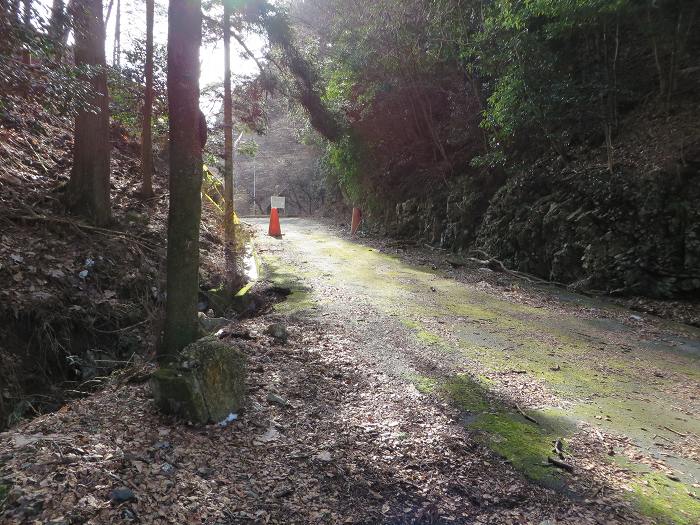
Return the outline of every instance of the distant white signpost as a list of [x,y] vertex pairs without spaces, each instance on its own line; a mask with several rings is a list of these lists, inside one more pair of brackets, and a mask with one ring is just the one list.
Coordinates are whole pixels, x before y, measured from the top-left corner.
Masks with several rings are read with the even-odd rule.
[[285,197],[276,196],[272,196],[271,199],[271,208],[284,209],[285,209]]

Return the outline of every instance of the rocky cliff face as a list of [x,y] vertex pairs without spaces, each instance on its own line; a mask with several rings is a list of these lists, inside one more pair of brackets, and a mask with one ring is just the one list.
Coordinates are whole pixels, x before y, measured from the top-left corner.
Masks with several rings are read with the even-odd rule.
[[491,198],[483,186],[467,181],[458,182],[452,190],[423,200],[412,199],[397,205],[394,234],[417,239],[455,251],[477,248],[502,261],[506,266],[579,288],[644,295],[664,298],[697,296],[700,291],[700,173],[691,165],[665,170],[656,170],[644,176],[621,168],[612,175],[603,169],[576,170],[566,169],[554,173],[544,169],[535,170],[512,177]]

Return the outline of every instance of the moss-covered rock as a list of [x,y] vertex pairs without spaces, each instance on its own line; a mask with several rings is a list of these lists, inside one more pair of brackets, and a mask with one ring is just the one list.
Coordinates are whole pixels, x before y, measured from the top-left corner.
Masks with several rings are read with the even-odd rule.
[[188,346],[179,353],[171,364],[160,368],[152,377],[151,384],[155,402],[159,409],[165,413],[179,416],[198,424],[205,424],[224,420],[229,414],[238,412],[243,403],[245,390],[245,347],[242,342],[235,346],[223,342],[215,337],[205,337]]

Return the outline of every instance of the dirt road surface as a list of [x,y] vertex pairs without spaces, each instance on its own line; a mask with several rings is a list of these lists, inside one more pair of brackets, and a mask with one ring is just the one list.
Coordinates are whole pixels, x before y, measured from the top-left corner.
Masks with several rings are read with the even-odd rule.
[[[339,327],[351,342],[353,354],[392,380],[414,386],[420,395],[458,409],[451,424],[465,429],[469,438],[487,447],[508,466],[536,486],[550,487],[560,496],[577,501],[595,501],[601,494],[613,495],[659,523],[700,523],[700,333],[697,329],[656,319],[553,287],[545,288],[511,280],[496,285],[489,270],[475,269],[457,279],[427,259],[408,262],[392,244],[360,243],[316,221],[290,218],[282,220],[283,239],[267,237],[265,220],[248,220],[258,228],[257,248],[269,279],[294,291],[288,301],[279,305],[279,312],[318,319],[321,325]],[[551,457],[573,468],[553,466]]]

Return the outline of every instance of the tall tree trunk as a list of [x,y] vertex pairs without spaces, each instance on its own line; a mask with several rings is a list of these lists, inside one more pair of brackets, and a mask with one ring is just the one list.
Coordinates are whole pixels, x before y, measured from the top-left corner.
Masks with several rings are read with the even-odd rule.
[[199,231],[201,214],[202,146],[200,141],[199,82],[199,51],[201,40],[201,0],[170,0],[168,23],[168,89],[170,134],[169,138],[170,166],[169,180],[170,198],[168,222],[167,273],[167,297],[164,341],[160,351],[163,357],[173,354],[197,338],[198,328],[197,312],[199,253]]
[[120,42],[121,30],[120,26],[121,16],[121,4],[120,0],[117,0],[116,4],[115,25],[114,43],[113,50],[113,56],[112,65],[116,67],[120,67],[120,56],[121,52],[120,47]]
[[229,1],[224,0],[223,30],[224,46],[224,99],[223,103],[224,115],[224,189],[225,211],[224,223],[225,231],[225,237],[227,246],[233,239],[234,234],[233,227],[233,214],[234,210],[233,203],[233,140],[232,117],[231,70],[230,65],[230,37],[231,11]]
[[69,21],[73,8],[73,6],[70,0],[67,3],[62,0],[53,0],[49,24],[48,33],[54,47],[54,53],[57,58],[63,58],[71,28]]
[[154,0],[146,0],[146,17],[147,27],[146,50],[145,77],[145,92],[143,112],[141,165],[142,169],[142,195],[147,198],[153,196],[152,178],[153,174],[152,133],[153,82],[153,37],[154,15]]
[[81,77],[91,85],[92,93],[89,97],[89,107],[83,107],[76,115],[72,174],[67,189],[67,199],[69,207],[75,212],[100,225],[108,223],[111,217],[110,206],[110,141],[109,118],[105,52],[104,48],[105,32],[102,15],[102,0],[76,0],[74,4],[75,62],[77,66],[90,66],[90,72]]
[[54,42],[58,42],[60,40],[66,21],[65,5],[63,0],[53,0],[48,31],[49,36]]
[[233,162],[234,149],[233,134],[231,82],[230,53],[231,25],[231,8],[229,0],[224,0],[223,30],[224,42],[224,155],[225,162],[224,167],[224,199],[225,203],[224,212],[225,246],[225,286],[229,292],[236,292],[244,285],[242,267],[240,255],[240,248],[237,244],[236,226],[234,219],[234,195]]

